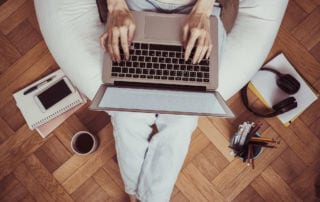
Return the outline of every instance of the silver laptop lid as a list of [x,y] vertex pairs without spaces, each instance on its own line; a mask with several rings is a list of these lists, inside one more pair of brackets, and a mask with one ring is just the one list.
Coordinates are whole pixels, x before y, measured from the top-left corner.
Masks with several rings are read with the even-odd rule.
[[141,112],[172,114],[194,115],[233,118],[234,115],[218,92],[212,91],[198,92],[200,91],[192,91],[153,89],[140,87],[118,87],[104,84],[100,88],[89,108],[92,110],[101,111],[118,111]]
[[[181,46],[182,38],[182,28],[185,22],[187,15],[181,14],[163,14],[151,12],[132,12],[135,19],[136,25],[136,29],[133,42],[138,42],[158,44],[177,45]],[[218,22],[215,16],[210,16],[211,28],[211,34],[212,38],[213,48],[212,52],[210,56],[210,83],[201,83],[201,85],[206,86],[208,90],[213,90],[217,89],[218,85],[218,40]],[[113,84],[115,80],[116,81],[142,82],[149,83],[165,83],[185,85],[199,85],[199,83],[195,82],[172,81],[154,80],[150,79],[122,78],[115,78],[111,76],[111,71],[112,61],[109,54],[105,54],[104,60],[103,73],[103,83]]]

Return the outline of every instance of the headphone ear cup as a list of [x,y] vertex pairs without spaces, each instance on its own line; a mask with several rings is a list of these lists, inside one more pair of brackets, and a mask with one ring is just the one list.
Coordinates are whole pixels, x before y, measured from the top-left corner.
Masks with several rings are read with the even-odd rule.
[[288,97],[290,98],[286,98],[286,99],[281,101],[272,107],[274,110],[278,112],[278,114],[280,114],[288,111],[297,107],[297,102],[295,98],[293,97]]
[[276,82],[279,87],[280,88],[285,92],[289,94],[295,94],[300,88],[300,84],[298,80],[297,80],[292,76],[288,74],[284,75],[280,75]]

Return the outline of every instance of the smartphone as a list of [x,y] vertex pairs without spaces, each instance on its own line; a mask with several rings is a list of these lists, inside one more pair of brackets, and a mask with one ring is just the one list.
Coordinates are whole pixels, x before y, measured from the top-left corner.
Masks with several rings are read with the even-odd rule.
[[61,101],[69,95],[73,93],[75,90],[71,83],[70,82],[66,77],[63,77],[62,79],[56,82],[52,85],[36,94],[34,98],[41,111],[44,112],[49,109],[53,106]]

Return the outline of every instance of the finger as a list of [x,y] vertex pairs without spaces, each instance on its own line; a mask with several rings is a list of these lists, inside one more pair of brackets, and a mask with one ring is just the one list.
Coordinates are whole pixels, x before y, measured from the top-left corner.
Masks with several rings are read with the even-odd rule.
[[206,37],[204,44],[204,49],[203,47],[201,54],[200,52],[199,60],[196,62],[198,63],[202,62],[201,61],[205,56],[208,51],[209,47],[209,43],[207,38]]
[[129,59],[129,55],[128,40],[128,28],[126,27],[121,27],[120,30],[120,37],[121,47],[123,51],[125,58],[125,60],[128,60]]
[[105,52],[106,50],[105,42],[108,36],[108,34],[106,31],[100,38],[100,46],[102,47]]
[[189,30],[189,26],[187,25],[186,24],[183,28],[183,39],[182,40],[184,48],[186,47],[186,45],[188,38]]
[[111,31],[113,31],[112,34],[112,47],[114,58],[118,61],[116,62],[120,62],[120,58],[119,43],[120,32],[119,31],[117,28],[115,28]]
[[213,47],[212,43],[209,37],[209,45],[208,50],[206,55],[206,59],[210,59],[208,58],[210,57]]
[[113,62],[114,61],[115,61],[114,55],[112,47],[112,34],[111,32],[108,38],[108,49],[110,56]]
[[204,38],[204,36],[200,36],[197,41],[197,45],[195,53],[193,57],[192,63],[195,64],[199,59],[200,58],[200,54],[201,54],[204,47],[205,36]]
[[196,41],[199,36],[199,31],[194,29],[195,30],[191,30],[191,34],[186,47],[185,54],[185,61],[187,61],[193,48]]
[[135,28],[136,28],[135,24],[130,24],[128,30],[128,46],[130,46],[132,42],[134,36]]

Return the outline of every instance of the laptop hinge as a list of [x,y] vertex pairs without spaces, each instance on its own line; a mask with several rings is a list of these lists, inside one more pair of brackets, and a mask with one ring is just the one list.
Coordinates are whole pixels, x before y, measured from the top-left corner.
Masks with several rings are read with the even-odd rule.
[[197,86],[185,85],[167,84],[149,83],[134,82],[118,81],[114,81],[114,86],[123,87],[130,87],[148,89],[155,89],[160,90],[158,89],[167,90],[174,90],[191,91],[206,91],[206,87],[204,86]]

